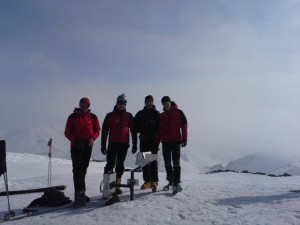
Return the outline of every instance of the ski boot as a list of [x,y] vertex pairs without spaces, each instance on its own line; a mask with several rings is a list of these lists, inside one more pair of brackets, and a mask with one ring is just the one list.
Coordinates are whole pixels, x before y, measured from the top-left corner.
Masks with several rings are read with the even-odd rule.
[[182,191],[182,188],[180,184],[178,183],[179,184],[174,184],[173,187],[173,194],[177,194],[177,193]]
[[158,183],[156,182],[152,182],[151,185],[152,192],[156,192],[157,190]]
[[151,187],[151,183],[149,181],[145,181],[143,185],[141,186],[141,190],[150,189]]
[[165,186],[163,187],[163,191],[169,191],[172,187],[173,186],[172,182],[170,182]]
[[85,206],[86,204],[86,200],[85,191],[78,191],[80,192],[75,192],[75,196],[74,203],[73,207],[75,208],[79,208]]
[[119,185],[121,185],[121,178],[116,178],[116,185],[115,192],[117,195],[121,195],[123,193],[122,190],[121,190]]

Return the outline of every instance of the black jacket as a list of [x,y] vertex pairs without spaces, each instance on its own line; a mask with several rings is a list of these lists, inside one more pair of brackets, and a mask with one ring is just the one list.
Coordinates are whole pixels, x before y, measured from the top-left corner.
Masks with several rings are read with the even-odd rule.
[[154,105],[153,106],[149,111],[145,106],[144,109],[139,111],[135,116],[134,119],[134,124],[136,133],[140,133],[139,137],[141,141],[155,141],[156,139],[159,128],[159,116],[160,114],[156,109]]

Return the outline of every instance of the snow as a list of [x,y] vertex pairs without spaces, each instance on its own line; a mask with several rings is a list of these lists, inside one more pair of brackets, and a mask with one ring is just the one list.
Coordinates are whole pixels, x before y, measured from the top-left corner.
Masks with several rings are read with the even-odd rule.
[[[300,176],[282,177],[271,177],[251,174],[233,173],[201,174],[192,172],[182,172],[182,180],[183,192],[173,196],[170,191],[165,192],[161,189],[166,183],[164,171],[158,173],[160,179],[158,192],[153,193],[148,190],[139,190],[139,186],[135,188],[135,201],[129,201],[129,189],[123,188],[124,193],[121,197],[121,202],[107,207],[103,207],[104,203],[100,198],[96,202],[88,203],[86,207],[78,209],[65,209],[33,217],[25,218],[21,220],[8,222],[7,224],[53,224],[58,225],[73,224],[104,224],[108,225],[117,224],[139,225],[143,224],[172,225],[193,224],[208,225],[212,224],[245,225],[249,224],[292,225],[300,224],[300,194],[288,192],[293,189],[300,189]],[[42,187],[47,186],[48,157],[39,155],[14,153],[8,152],[7,158],[9,189],[13,190]],[[64,193],[73,199],[73,190],[71,160],[52,158],[52,181],[53,185],[66,184],[67,188]],[[87,176],[87,196],[100,196],[99,187],[105,162],[91,162]],[[12,210],[19,210],[26,206],[34,199],[40,197],[41,193],[37,194],[15,195],[10,197]],[[6,197],[0,197],[0,217],[7,211],[7,204]],[[135,176],[142,182],[142,174],[136,172]],[[129,173],[124,173],[123,182],[129,177]],[[4,191],[4,186],[2,178],[0,191]]]

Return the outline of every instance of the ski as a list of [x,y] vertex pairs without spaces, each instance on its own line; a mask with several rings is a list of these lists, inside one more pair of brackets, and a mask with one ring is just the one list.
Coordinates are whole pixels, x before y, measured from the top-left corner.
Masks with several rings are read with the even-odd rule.
[[[22,190],[12,191],[8,191],[8,195],[12,195],[25,194],[35,193],[48,191],[48,190],[52,189],[61,190],[65,190],[66,188],[66,186],[64,185],[56,185],[58,186],[54,186],[42,188],[30,189]],[[6,196],[7,194],[7,192],[5,191],[1,192],[0,191],[0,196]]]
[[[25,208],[21,214],[17,214],[17,215],[6,218],[5,217],[0,219],[0,223],[6,222],[23,219],[23,218],[35,216],[51,212],[58,211],[64,209],[73,208],[73,202],[60,206],[50,207],[45,207],[29,208]],[[89,198],[89,202],[94,201],[98,199],[101,199],[100,196],[97,196]],[[76,210],[75,207],[74,210]]]

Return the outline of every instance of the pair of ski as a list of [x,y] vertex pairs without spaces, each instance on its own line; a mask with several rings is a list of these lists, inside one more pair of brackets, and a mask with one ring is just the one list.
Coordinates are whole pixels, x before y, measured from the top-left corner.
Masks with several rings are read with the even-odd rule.
[[172,189],[172,194],[175,195],[179,192],[183,191],[182,190],[182,187],[179,185],[173,186],[170,184],[167,185],[163,187],[163,191],[168,191]]
[[[0,219],[0,223],[11,221],[18,220],[28,217],[35,216],[47,213],[61,210],[71,208],[69,209],[74,208],[74,203],[72,202],[61,206],[49,207],[28,208],[23,209],[23,210],[21,213],[17,213],[17,215],[11,217],[3,218]],[[91,197],[89,198],[89,202],[95,202],[102,198],[99,196],[94,196],[96,197]],[[17,210],[20,211],[20,210],[21,209]],[[79,207],[78,209],[80,209]],[[75,209],[76,211],[76,208]]]

